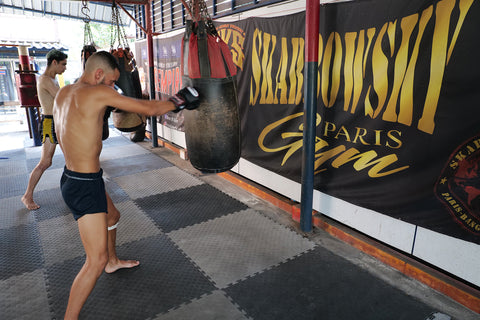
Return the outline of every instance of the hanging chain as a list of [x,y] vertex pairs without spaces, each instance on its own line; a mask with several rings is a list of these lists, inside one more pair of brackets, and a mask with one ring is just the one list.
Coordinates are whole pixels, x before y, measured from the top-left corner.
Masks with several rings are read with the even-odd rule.
[[121,33],[123,37],[122,37],[124,44],[124,48],[126,48],[128,47],[128,43],[126,34],[123,22],[118,7],[117,8],[117,14],[119,22],[119,26]]
[[114,1],[112,4],[111,22],[110,35],[111,33],[110,42],[110,49],[113,49],[116,38],[116,34],[115,25],[116,18],[114,8]]
[[89,15],[90,11],[88,7],[88,1],[86,0],[82,0],[82,6],[81,11],[84,16],[83,20],[85,24],[84,25],[84,45],[91,45],[95,46],[95,42],[94,42],[90,26],[90,23],[89,25],[91,19]]
[[118,45],[117,48],[121,47],[126,48],[128,47],[127,37],[124,29],[123,24],[120,13],[118,7],[115,3],[115,0],[113,0],[112,3],[112,12],[111,45],[111,49],[113,49],[116,41],[118,41]]
[[85,23],[84,30],[84,45],[91,45],[96,46],[95,41],[94,43],[93,37],[89,23]]
[[[197,17],[201,20],[204,21],[206,26],[209,33],[215,36],[218,36],[216,29],[210,16],[208,10],[205,0],[190,0],[188,3],[190,11],[193,15],[193,20],[195,21]],[[198,13],[195,11],[198,9]]]

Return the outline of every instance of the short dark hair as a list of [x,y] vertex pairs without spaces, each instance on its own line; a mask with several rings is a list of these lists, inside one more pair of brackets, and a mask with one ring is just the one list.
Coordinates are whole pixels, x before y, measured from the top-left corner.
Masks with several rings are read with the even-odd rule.
[[99,51],[95,53],[94,54],[94,55],[99,57],[113,70],[117,69],[120,70],[119,63],[118,65],[118,60],[110,53],[106,51]]
[[56,49],[51,49],[47,54],[47,66],[50,66],[53,61],[54,60],[56,60],[58,62],[62,61],[68,58],[68,55],[61,51]]

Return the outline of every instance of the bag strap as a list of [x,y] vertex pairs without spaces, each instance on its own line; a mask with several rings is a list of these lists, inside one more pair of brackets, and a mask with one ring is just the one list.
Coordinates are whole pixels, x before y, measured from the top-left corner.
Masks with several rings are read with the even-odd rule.
[[193,31],[193,21],[191,20],[187,20],[186,23],[185,28],[185,32],[182,41],[181,59],[182,76],[188,76],[188,65],[189,49],[189,45],[190,37]]
[[224,65],[225,70],[227,78],[228,77],[232,76],[231,75],[227,61],[223,52],[223,49],[221,53],[221,54]]
[[203,20],[199,20],[198,23],[197,33],[198,55],[201,78],[210,78],[211,74],[210,68],[210,64],[208,52],[208,36],[205,24]]

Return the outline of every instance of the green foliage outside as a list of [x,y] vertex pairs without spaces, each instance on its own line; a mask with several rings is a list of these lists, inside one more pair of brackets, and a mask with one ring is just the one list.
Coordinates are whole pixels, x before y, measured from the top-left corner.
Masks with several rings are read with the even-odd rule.
[[[104,24],[100,23],[90,22],[90,27],[94,41],[97,47],[103,49],[107,50],[112,47],[111,42],[114,37],[114,42],[113,47],[115,48],[123,45],[119,45],[118,36],[116,33],[117,28],[112,26],[111,24]],[[134,42],[134,39],[127,39],[128,43]],[[121,26],[121,33],[125,32]]]

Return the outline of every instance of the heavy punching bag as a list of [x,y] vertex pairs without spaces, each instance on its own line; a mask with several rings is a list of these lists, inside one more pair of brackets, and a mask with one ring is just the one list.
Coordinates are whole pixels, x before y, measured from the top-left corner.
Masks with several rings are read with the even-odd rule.
[[[123,95],[135,98],[142,98],[140,81],[139,80],[138,71],[134,62],[133,56],[130,52],[129,48],[117,48],[110,51],[118,60],[120,71],[119,79],[116,81],[116,85],[121,89]],[[145,120],[143,116],[138,114],[115,109],[112,113],[113,125],[119,130],[125,132],[134,132],[145,127]]]
[[183,85],[196,87],[201,94],[200,106],[196,109],[184,113],[186,142],[187,150],[190,161],[195,168],[203,172],[212,173],[227,171],[237,164],[240,158],[241,149],[240,122],[238,110],[238,104],[236,82],[236,67],[233,63],[228,45],[224,43],[217,33],[210,18],[205,18],[206,6],[202,2],[200,8],[204,13],[202,19],[187,22],[182,48],[182,59]]
[[[115,83],[121,90],[124,95],[134,98],[141,99],[142,95],[141,86],[137,67],[133,55],[129,47],[118,7],[114,0],[112,3],[112,27],[114,31],[112,33],[110,53],[118,60],[120,74],[119,78]],[[129,138],[134,142],[142,141],[145,137],[145,122],[146,118],[142,115],[115,109],[112,113],[113,125],[119,130],[125,132],[129,132],[136,133]],[[116,50],[114,47],[115,41],[119,41]]]

